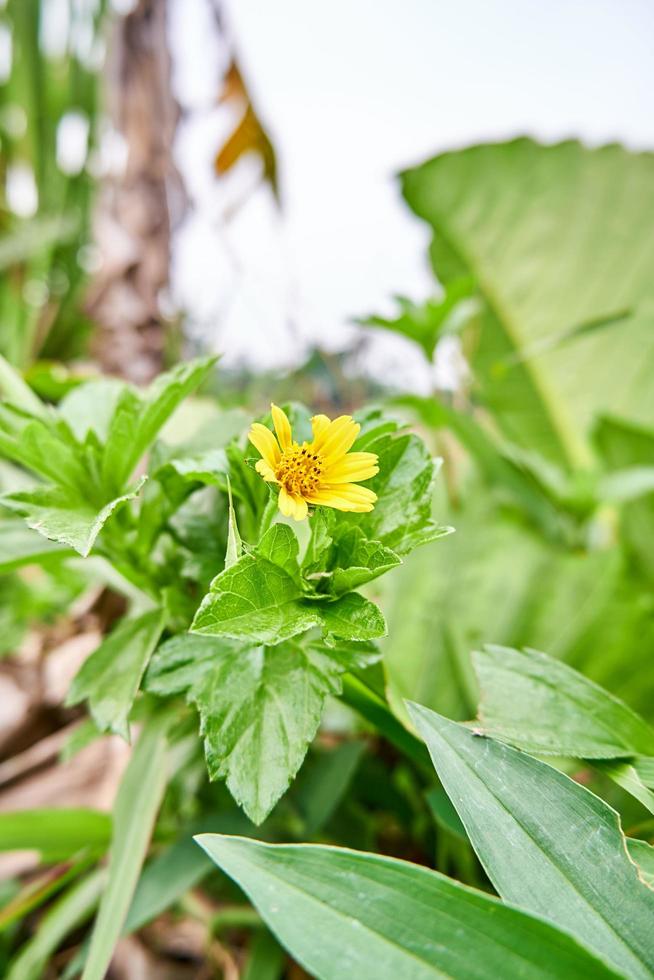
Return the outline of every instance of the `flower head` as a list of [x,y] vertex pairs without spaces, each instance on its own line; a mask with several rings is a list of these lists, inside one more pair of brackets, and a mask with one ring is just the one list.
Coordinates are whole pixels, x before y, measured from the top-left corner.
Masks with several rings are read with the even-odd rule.
[[306,518],[309,504],[331,507],[342,511],[367,512],[372,510],[377,497],[369,488],[358,486],[356,482],[368,479],[378,473],[378,455],[367,452],[349,452],[360,430],[360,426],[348,415],[331,420],[323,414],[312,417],[313,441],[300,444],[293,440],[290,423],[284,411],[273,404],[271,410],[276,437],[270,429],[260,423],[253,423],[249,432],[249,439],[263,457],[256,463],[256,469],[265,481],[280,484],[279,507],[284,515],[299,520]]

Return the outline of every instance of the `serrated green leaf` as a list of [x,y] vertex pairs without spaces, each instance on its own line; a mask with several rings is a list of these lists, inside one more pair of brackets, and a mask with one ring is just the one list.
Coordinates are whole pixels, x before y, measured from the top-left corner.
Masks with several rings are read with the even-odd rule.
[[138,436],[140,418],[144,410],[139,393],[130,386],[126,385],[118,396],[109,423],[104,444],[101,449],[100,482],[106,492],[116,493],[121,491],[131,474],[143,451],[139,455],[134,463],[135,453],[134,441]]
[[329,561],[331,575],[327,582],[327,592],[336,596],[352,591],[384,574],[401,563],[399,556],[379,541],[368,539],[360,527],[353,526],[341,528],[335,538],[333,552]]
[[378,454],[379,473],[365,484],[379,496],[372,512],[351,517],[351,522],[359,525],[370,540],[377,540],[401,556],[441,534],[442,530],[431,519],[432,487],[437,471],[437,465],[420,438],[410,433],[389,432],[383,422],[378,432],[375,428],[362,434],[353,447],[355,451],[364,450]]
[[654,730],[623,702],[567,665],[536,651],[488,645],[472,655],[480,684],[479,727],[486,733],[509,742],[528,752],[591,759],[609,759],[641,754],[654,754]]
[[451,321],[455,319],[457,330],[460,325],[459,318],[454,316],[463,301],[471,297],[475,287],[474,281],[468,276],[449,283],[443,296],[439,298],[430,298],[421,303],[415,303],[405,297],[399,296],[395,297],[399,312],[396,317],[390,318],[375,316],[361,318],[356,321],[363,326],[381,328],[403,335],[420,346],[428,359],[432,359],[437,342],[446,331]]
[[69,426],[79,444],[83,444],[89,431],[94,432],[100,443],[105,443],[118,400],[126,389],[135,390],[117,378],[105,377],[97,377],[76,386],[62,399],[58,407],[59,414]]
[[297,559],[299,542],[289,525],[276,524],[268,530],[253,553],[244,555],[214,579],[196,614],[191,627],[192,633],[240,639],[272,646],[320,625],[327,635],[352,640],[368,640],[383,636],[386,630],[385,622],[379,608],[358,594],[351,593],[332,601],[313,601],[306,599]]
[[337,638],[354,641],[362,641],[376,639],[386,635],[387,629],[384,617],[378,606],[358,593],[350,592],[333,601],[321,602],[319,606],[322,626],[328,639],[334,640]]
[[217,576],[213,581],[196,614],[191,627],[193,633],[244,639],[271,645],[281,642],[320,624],[319,611],[308,603],[301,601],[303,593],[300,585],[278,564],[257,554],[247,554]]
[[70,705],[88,699],[90,714],[101,731],[109,730],[129,739],[128,717],[146,667],[160,637],[164,623],[162,611],[157,609],[148,612],[136,618],[123,620],[85,662],[73,681],[66,702]]
[[119,507],[136,497],[145,482],[143,477],[132,490],[110,501],[98,510],[77,492],[56,486],[45,486],[26,491],[20,491],[0,496],[0,505],[19,513],[25,518],[27,525],[47,538],[70,546],[83,557],[87,557],[104,525]]
[[204,834],[195,838],[217,865],[241,886],[281,943],[318,980],[343,980],[344,976],[367,980],[428,980],[449,977],[459,980],[493,980],[498,977],[544,980],[551,977],[604,978],[619,976],[565,932],[426,868],[383,856],[318,845],[269,845],[241,838]]
[[412,703],[409,714],[428,747],[437,772],[493,885],[504,899],[545,918],[573,933],[629,977],[649,978],[654,970],[654,949],[651,942],[651,925],[654,914],[654,893],[642,883],[629,857],[617,813],[591,792],[553,768],[505,744],[477,734],[421,706]]
[[298,565],[299,543],[294,531],[287,525],[283,524],[274,524],[262,537],[256,548],[257,554],[279,566],[298,586],[302,589],[299,563]]
[[337,659],[322,651],[290,643],[281,644],[268,648],[231,644],[219,638],[187,634],[172,638],[161,646],[153,658],[146,679],[147,689],[161,696],[182,693],[198,707],[210,778],[225,778],[230,792],[255,823],[260,823],[285,791],[299,768],[319,725],[325,696],[340,692],[340,675],[346,668],[344,654]]
[[32,470],[49,481],[78,493],[86,493],[91,484],[90,479],[79,449],[68,426],[52,412],[46,417],[34,416],[11,405],[0,404],[0,450],[8,458]]
[[178,364],[169,371],[158,376],[142,396],[142,405],[136,428],[129,441],[125,445],[124,469],[125,479],[129,478],[134,468],[179,404],[203,382],[218,359],[214,356]]

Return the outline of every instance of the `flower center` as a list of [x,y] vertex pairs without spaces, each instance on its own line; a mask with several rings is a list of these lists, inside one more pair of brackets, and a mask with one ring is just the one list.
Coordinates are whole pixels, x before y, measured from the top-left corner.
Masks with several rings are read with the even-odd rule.
[[306,443],[301,446],[294,442],[282,455],[275,472],[276,478],[289,494],[304,496],[313,493],[319,486],[324,463],[322,457],[312,451],[312,447]]

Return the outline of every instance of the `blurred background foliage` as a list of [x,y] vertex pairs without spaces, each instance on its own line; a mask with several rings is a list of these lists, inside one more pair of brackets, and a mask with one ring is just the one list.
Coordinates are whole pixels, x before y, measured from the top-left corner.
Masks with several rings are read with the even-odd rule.
[[[353,370],[351,352],[312,351],[306,363],[284,375],[233,369],[220,372],[210,397],[255,416],[271,400],[298,399],[332,415],[377,400],[420,429],[444,463],[434,508],[439,523],[454,525],[457,534],[417,552],[385,580],[382,598],[389,625],[379,686],[405,722],[404,697],[413,699],[457,720],[474,717],[478,699],[469,653],[485,643],[535,647],[568,662],[653,720],[654,554],[654,157],[613,146],[590,150],[573,141],[548,147],[520,139],[441,155],[401,176],[406,204],[431,230],[434,293],[425,303],[401,297],[395,318],[371,312],[360,331],[391,330],[431,363],[456,350],[456,378],[423,396]],[[65,30],[49,34],[47,0],[9,0],[0,12],[4,72],[0,86],[0,351],[41,395],[56,402],[77,379],[104,369],[141,382],[191,347],[211,346],[211,337],[185,333],[184,311],[172,308],[166,297],[171,234],[188,204],[169,146],[180,114],[169,84],[161,2],[142,0],[124,17],[101,2],[65,2]],[[262,830],[269,839],[325,840],[423,861],[485,888],[487,883],[444,795],[425,796],[417,767],[336,702],[299,778]],[[121,611],[123,599],[109,590],[89,595],[77,563],[14,573],[0,550],[0,646],[8,721],[1,734],[0,810],[61,803],[68,777],[58,771],[62,731],[79,717],[56,696],[27,691],[65,641],[103,632]],[[174,959],[163,938],[169,906],[211,933],[214,970],[234,978],[235,963],[246,962],[244,978],[298,976],[226,879],[214,873],[202,892],[193,890],[208,873],[207,861],[188,841],[190,830],[252,831],[221,786],[208,786],[189,764],[169,787],[157,829],[158,853],[139,889],[132,928],[150,922],[144,945]],[[255,155],[260,179],[278,189],[274,149],[250,99],[225,29],[223,98],[243,112],[223,146],[216,147],[215,180],[229,181],[236,168]],[[40,923],[37,910],[87,865],[66,864],[44,873],[33,868],[5,871],[7,898],[18,902],[0,923],[5,962]],[[73,935],[56,968],[72,961],[98,897],[91,888],[61,933],[51,921],[50,953]],[[602,787],[629,825],[651,820],[638,803],[615,788]],[[191,964],[205,948],[193,935],[179,940]],[[38,797],[45,761],[53,770],[51,795]],[[21,474],[0,468],[1,488],[14,488]]]

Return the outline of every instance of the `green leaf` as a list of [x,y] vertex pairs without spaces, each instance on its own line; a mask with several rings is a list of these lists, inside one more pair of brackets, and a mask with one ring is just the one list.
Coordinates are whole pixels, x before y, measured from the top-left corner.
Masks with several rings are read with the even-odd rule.
[[654,814],[654,794],[643,779],[638,764],[643,761],[651,764],[654,759],[625,761],[613,759],[611,760],[595,760],[593,764],[596,769],[606,775],[627,792],[640,801],[644,807]]
[[403,335],[420,346],[428,359],[432,359],[437,342],[455,320],[457,329],[460,325],[457,318],[453,316],[460,306],[463,300],[469,299],[473,293],[475,284],[469,276],[450,282],[443,297],[435,299],[430,298],[418,305],[405,297],[399,296],[395,297],[399,312],[398,316],[391,319],[375,316],[361,318],[356,321],[363,326],[382,328]]
[[[21,374],[0,354],[0,394],[8,401],[35,416],[47,418],[47,409],[23,378]],[[0,256],[3,250],[0,245]],[[3,262],[0,257],[0,268]]]
[[316,626],[322,626],[327,636],[360,641],[372,639],[385,635],[386,629],[383,615],[375,604],[355,593],[350,593],[332,601],[313,601],[306,598],[298,561],[298,541],[291,528],[284,524],[275,524],[266,533],[253,553],[244,555],[214,579],[196,614],[191,627],[193,633],[239,639],[272,645],[285,641]]
[[228,532],[227,545],[225,559],[225,569],[236,563],[243,551],[242,543],[237,524],[235,511],[233,504],[231,485],[228,479]]
[[221,639],[189,634],[175,637],[163,644],[153,658],[146,679],[147,689],[163,696],[185,692],[188,700],[196,705],[200,715],[210,778],[225,778],[230,792],[255,823],[260,823],[285,791],[298,770],[319,725],[325,696],[340,693],[340,675],[355,658],[351,655],[337,658],[319,650],[288,643],[268,648],[230,644]]
[[313,836],[326,825],[342,801],[356,772],[366,747],[364,741],[345,741],[333,749],[315,753],[311,760],[312,766],[305,766],[296,785],[294,798],[304,818],[304,836]]
[[125,479],[129,478],[134,468],[179,404],[205,380],[218,359],[214,356],[177,364],[172,370],[158,376],[142,396],[142,405],[135,431],[124,444],[125,454],[122,471]]
[[46,486],[26,491],[21,491],[0,496],[0,505],[19,513],[25,518],[27,525],[49,539],[68,545],[84,557],[88,556],[102,528],[117,509],[137,496],[145,481],[144,477],[132,490],[110,501],[98,511],[78,493],[62,487]]
[[387,423],[381,422],[379,426],[363,432],[353,447],[354,452],[364,449],[379,456],[379,473],[365,484],[379,496],[372,512],[350,517],[350,521],[359,525],[369,539],[379,541],[398,555],[403,556],[418,546],[445,534],[452,530],[439,527],[431,518],[432,488],[438,467],[421,438],[409,433],[388,432]]
[[4,573],[27,564],[45,563],[51,559],[59,559],[72,555],[69,549],[62,545],[48,540],[26,527],[23,521],[10,519],[0,521],[0,573]]
[[320,624],[320,615],[316,608],[302,601],[303,593],[297,562],[298,543],[293,532],[287,525],[274,525],[266,534],[255,552],[243,556],[214,579],[195,616],[190,630],[195,633],[249,640],[270,645],[279,643]]
[[629,854],[638,867],[640,876],[645,883],[651,887],[654,887],[654,847],[650,844],[644,841],[628,837],[626,841]]
[[256,553],[278,566],[302,589],[302,584],[298,561],[299,549],[299,543],[294,531],[286,524],[274,524],[262,537],[256,548]]
[[330,561],[332,573],[328,583],[328,593],[337,596],[358,588],[389,571],[401,563],[399,556],[379,541],[368,539],[359,526],[341,528],[335,538],[333,555]]
[[557,770],[505,744],[478,735],[414,703],[409,708],[415,725],[427,744],[439,778],[455,806],[483,866],[502,898],[564,927],[630,977],[650,977],[654,969],[654,949],[651,942],[651,925],[654,912],[654,893],[641,882],[627,852],[617,813],[592,793]]
[[108,867],[108,877],[91,938],[90,949],[81,980],[103,980],[109,966],[115,945],[120,935],[137,883],[166,785],[167,772],[165,722],[158,719],[149,721],[143,728],[121,783],[114,808],[114,830]]
[[73,388],[62,400],[59,405],[59,414],[66,422],[80,444],[84,443],[89,432],[93,432],[102,444],[106,442],[110,426],[118,402],[125,389],[135,391],[118,378],[104,377],[97,377]]
[[48,909],[34,935],[20,950],[10,965],[6,980],[40,980],[51,958],[64,938],[85,922],[92,914],[99,900],[106,883],[106,871],[102,869],[91,874],[71,888]]
[[485,733],[509,742],[528,752],[591,759],[608,759],[640,754],[654,754],[654,731],[623,702],[565,664],[532,650],[520,651],[498,646],[488,646],[472,655],[480,684],[479,726]]
[[7,851],[30,849],[39,851],[43,862],[50,863],[67,860],[84,850],[96,855],[104,854],[111,836],[111,819],[109,815],[95,810],[79,808],[73,809],[55,808],[51,809],[21,810],[13,812],[0,813],[0,850]]
[[[616,419],[602,418],[595,428],[595,443],[610,471],[622,471],[626,468],[646,466],[650,469],[654,456],[654,431]],[[650,582],[654,582],[654,551],[651,546],[654,535],[654,492],[625,503],[621,510],[621,534],[636,565]]]
[[[383,644],[392,705],[403,716],[402,697],[420,702],[447,716],[462,720],[472,718],[477,706],[477,687],[469,652],[489,642],[517,648],[526,643],[566,662],[627,701],[634,709],[648,716],[654,699],[654,672],[636,667],[646,650],[654,648],[654,618],[651,611],[651,591],[627,574],[622,548],[616,547],[568,550],[535,532],[522,517],[501,506],[504,485],[489,486],[467,481],[453,505],[440,504],[445,522],[456,525],[456,534],[412,553],[394,573],[384,607],[390,634]],[[635,669],[624,670],[628,660]]]
[[70,705],[88,699],[91,717],[101,731],[110,730],[129,740],[129,728],[128,717],[146,667],[160,637],[164,623],[162,611],[156,608],[136,618],[123,620],[84,663],[72,683],[66,703]]
[[268,930],[260,930],[253,938],[249,948],[249,954],[242,980],[282,980],[284,974],[286,957],[284,952]]
[[319,603],[319,609],[322,623],[328,642],[335,643],[337,638],[354,641],[363,641],[375,639],[386,635],[387,629],[384,617],[378,606],[358,593],[350,592],[333,601]]
[[546,978],[557,977],[593,978],[618,976],[566,933],[426,868],[382,856],[318,845],[270,845],[245,839],[204,834],[195,838],[217,865],[241,886],[281,943],[304,968],[319,980],[342,980],[345,976],[364,980],[429,980],[445,977],[481,980],[497,977]]
[[55,484],[86,496],[91,484],[87,467],[71,432],[65,422],[52,413],[47,417],[34,416],[13,406],[0,403],[0,451],[8,458],[17,462]]
[[630,153],[616,145],[591,150],[574,141],[543,147],[526,138],[505,143],[480,146],[441,155],[403,175],[403,192],[411,208],[433,227],[432,261],[438,278],[445,286],[464,275],[476,279],[483,303],[480,321],[466,332],[473,370],[483,399],[511,440],[560,462],[589,461],[588,430],[599,411],[617,414],[632,421],[650,422],[654,414],[654,388],[650,383],[654,362],[653,251],[644,215],[654,203],[654,155]]
[[170,908],[188,891],[196,886],[207,874],[210,869],[206,858],[193,843],[191,836],[181,839],[158,855],[147,865],[140,877],[123,929],[123,935],[136,931]]

